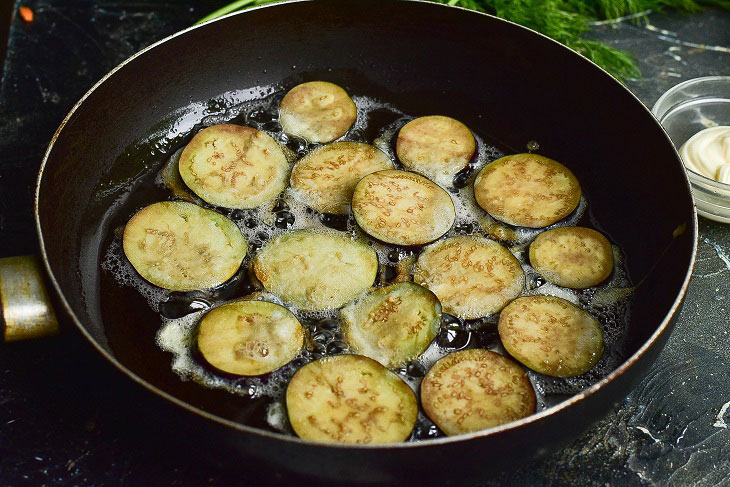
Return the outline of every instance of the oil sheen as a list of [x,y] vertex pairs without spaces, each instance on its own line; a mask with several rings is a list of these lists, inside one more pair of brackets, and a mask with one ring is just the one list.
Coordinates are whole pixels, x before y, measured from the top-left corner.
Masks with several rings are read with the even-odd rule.
[[[251,278],[250,259],[271,237],[297,229],[323,230],[333,228],[368,240],[378,255],[379,269],[375,286],[384,286],[408,273],[421,247],[400,247],[371,240],[357,225],[352,215],[323,215],[298,202],[288,187],[277,200],[252,210],[233,210],[215,207],[200,200],[175,178],[178,160],[185,142],[203,127],[226,122],[252,126],[268,133],[284,147],[291,164],[320,145],[285,135],[278,122],[278,104],[286,91],[270,89],[243,103],[217,105],[217,113],[207,116],[189,132],[177,135],[177,146],[161,151],[155,162],[127,180],[108,213],[100,257],[102,272],[100,287],[102,314],[109,344],[115,353],[147,365],[145,378],[166,385],[166,390],[207,411],[259,428],[291,435],[284,404],[286,385],[299,367],[320,357],[349,352],[340,332],[339,311],[311,312],[289,307],[308,331],[307,343],[295,360],[271,373],[260,377],[234,377],[216,370],[204,361],[195,347],[197,324],[205,312],[228,301],[245,297],[283,304],[278,297],[261,289]],[[223,213],[235,222],[247,240],[250,251],[236,275],[216,289],[181,293],[164,290],[141,279],[124,255],[121,241],[124,224],[137,211],[152,202],[181,198]],[[511,151],[493,145],[485,135],[474,133],[478,149],[467,167],[446,187],[456,207],[456,221],[444,238],[456,235],[485,235],[500,239],[520,261],[527,280],[522,295],[546,294],[562,297],[582,307],[600,321],[604,335],[604,355],[589,372],[573,378],[555,378],[528,371],[538,398],[538,412],[559,403],[603,378],[624,361],[623,344],[629,313],[627,297],[630,285],[621,248],[613,245],[615,268],[607,283],[585,290],[571,290],[547,283],[529,266],[527,246],[543,230],[514,227],[494,221],[475,202],[472,186],[473,178],[483,166]],[[419,358],[394,371],[418,393],[423,375],[436,361],[452,351],[482,347],[504,354],[496,329],[498,314],[467,322],[444,313],[439,335]],[[404,169],[396,159],[394,143],[399,128],[422,113],[404,113],[394,104],[364,96],[353,96],[358,115],[355,124],[341,139],[373,144],[387,154],[399,169]],[[552,226],[580,225],[600,229],[600,225],[589,216],[589,194],[571,215]],[[426,440],[443,435],[421,412],[410,441]],[[108,186],[100,186],[97,195],[101,202],[111,191]]]

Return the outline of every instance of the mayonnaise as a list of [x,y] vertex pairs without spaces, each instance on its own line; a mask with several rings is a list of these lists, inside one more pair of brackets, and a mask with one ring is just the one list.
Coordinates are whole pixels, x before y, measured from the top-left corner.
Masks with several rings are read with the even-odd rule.
[[704,176],[719,182],[730,184],[730,126],[715,126],[698,132],[683,144],[679,152],[686,167]]

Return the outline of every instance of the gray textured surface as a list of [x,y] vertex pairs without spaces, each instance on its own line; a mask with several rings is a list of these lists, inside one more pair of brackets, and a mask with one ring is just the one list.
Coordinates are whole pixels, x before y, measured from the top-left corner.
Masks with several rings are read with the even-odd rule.
[[[186,443],[185,418],[132,384],[104,362],[77,335],[70,333],[52,342],[25,344],[0,350],[0,485],[229,485],[243,482],[242,472],[254,467],[237,462],[233,467],[224,456],[216,462],[197,462],[196,448]],[[618,408],[567,447],[517,470],[485,477],[485,485],[730,485],[730,336],[730,226],[700,219],[699,256],[685,305],[669,343],[644,381]],[[15,19],[0,94],[0,237],[3,253],[29,253],[35,249],[30,208],[34,174],[53,129],[77,98],[104,72],[136,50],[192,22],[215,5],[201,0],[184,2],[77,2],[23,1],[36,10],[37,22],[28,26]],[[592,35],[637,55],[644,78],[627,82],[629,87],[649,107],[666,89],[687,78],[716,74],[730,75],[730,12],[711,10],[700,15],[648,14],[648,25],[629,21],[596,26]]]

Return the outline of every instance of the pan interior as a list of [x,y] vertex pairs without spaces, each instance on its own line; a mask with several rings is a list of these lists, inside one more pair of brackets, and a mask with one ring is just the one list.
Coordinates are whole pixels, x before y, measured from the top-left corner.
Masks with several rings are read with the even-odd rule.
[[[258,9],[188,31],[137,56],[95,88],[69,118],[49,154],[39,186],[38,215],[48,262],[73,315],[103,349],[140,378],[188,403],[228,419],[256,426],[264,403],[246,403],[224,391],[204,390],[192,382],[182,382],[170,369],[170,355],[161,352],[152,338],[160,319],[130,287],[120,299],[102,299],[100,261],[106,235],[120,223],[118,212],[135,181],[161,164],[166,154],[185,143],[204,119],[242,101],[269,95],[270,91],[321,78],[341,85],[350,93],[397,101],[398,107],[411,114],[445,113],[457,118],[506,152],[522,152],[528,141],[537,140],[542,154],[569,163],[590,199],[589,216],[624,249],[629,276],[638,285],[631,302],[626,352],[629,357],[650,337],[674,304],[691,263],[694,230],[692,203],[684,172],[666,136],[639,101],[599,69],[553,42],[521,28],[490,17],[435,5],[407,2],[340,2],[324,0],[287,5],[285,11],[277,8]],[[154,189],[141,185],[132,193],[146,199]],[[112,314],[125,326],[108,327],[105,318]]]

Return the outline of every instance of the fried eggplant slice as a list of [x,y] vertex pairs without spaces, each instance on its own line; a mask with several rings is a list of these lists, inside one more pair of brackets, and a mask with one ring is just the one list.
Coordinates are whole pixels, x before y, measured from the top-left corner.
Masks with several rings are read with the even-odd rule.
[[313,81],[300,84],[291,89],[283,98],[279,107],[279,121],[285,133],[302,138],[309,142],[316,143],[323,143],[330,142],[344,135],[354,123],[357,117],[357,107],[344,89],[333,83],[318,81]]
[[525,279],[523,270],[519,262],[509,250],[493,240],[475,236],[455,236],[435,243],[425,248],[418,259],[414,271],[414,281],[434,292],[440,301],[444,312],[466,319],[475,319],[495,313],[520,294],[524,286]]
[[441,306],[436,296],[430,291],[414,283],[403,282],[374,290],[342,309],[340,315],[344,339],[353,351],[376,360],[386,367],[397,367],[419,356],[437,335],[440,326],[441,314]]
[[343,214],[348,213],[355,186],[364,176],[377,171],[393,168],[393,163],[386,154],[376,147],[364,143],[343,141],[330,144],[314,150],[296,163],[291,174],[291,186],[294,191],[294,196],[308,206],[322,213]]
[[556,161],[533,153],[525,153],[503,157],[485,166],[476,177],[474,184],[474,192],[477,203],[493,217],[508,224],[533,228],[541,228],[560,221],[574,211],[581,199],[581,188],[577,179],[568,168]]
[[253,268],[256,276],[265,289],[275,294],[288,303],[298,308],[311,311],[318,311],[341,307],[367,290],[373,283],[377,274],[378,262],[376,253],[367,243],[354,240],[348,235],[342,232],[330,231],[311,231],[303,230],[280,235],[267,242],[253,259]]
[[535,393],[524,369],[517,363],[497,353],[481,349],[470,349],[452,353],[439,360],[428,372],[421,383],[421,401],[425,414],[445,433],[450,436],[481,430],[508,423],[533,414],[536,408],[536,398]]
[[207,362],[214,367],[226,373],[244,376],[255,376],[268,373],[286,364],[295,358],[304,345],[304,329],[298,320],[289,310],[277,304],[263,301],[246,301],[242,300],[222,305],[206,313],[200,321],[197,339],[198,349]]
[[409,246],[425,244],[438,239],[450,229],[455,220],[455,209],[452,199],[444,189],[422,176],[411,172],[395,170],[384,170],[364,176],[356,186],[352,201],[352,210],[358,225],[371,236],[386,243]]
[[559,286],[577,289],[582,289],[597,285],[609,277],[613,269],[613,254],[611,245],[605,236],[595,230],[582,227],[559,227],[541,233],[530,245],[529,254],[531,264],[535,270],[547,280]]
[[566,300],[553,296],[538,296],[521,297],[512,302],[501,312],[498,324],[498,332],[504,348],[516,359],[531,369],[546,375],[558,377],[570,377],[582,374],[592,368],[600,358],[603,352],[603,336],[600,323],[592,315]]
[[221,284],[233,276],[239,268],[247,252],[247,243],[235,223],[219,213],[183,201],[166,201],[152,204],[142,209],[132,217],[125,227],[123,235],[123,250],[130,263],[144,279],[157,286],[176,291],[185,291],[207,289]]
[[287,185],[289,174],[289,164],[283,150],[275,140],[267,134],[254,128],[230,124],[221,124],[212,126],[199,131],[187,145],[180,156],[179,165],[180,175],[187,186],[204,201],[220,207],[243,209],[255,208],[276,198]]
[[286,392],[286,403],[290,422],[296,434],[303,439],[331,443],[386,443],[401,442],[408,438],[416,422],[418,410],[417,399],[411,388],[396,375],[374,360],[360,355],[337,355],[323,358],[305,365],[292,378]]
[[454,176],[466,166],[472,158],[476,150],[476,143],[474,137],[468,127],[457,120],[446,116],[434,115],[417,118],[409,122],[400,129],[396,141],[396,152],[399,160],[407,169],[421,174],[441,184],[452,186]]
[[194,203],[197,198],[196,198],[181,178],[179,170],[179,161],[182,151],[174,153],[166,162],[160,171],[160,177],[166,188],[170,190],[173,196],[177,199]]

